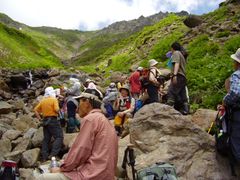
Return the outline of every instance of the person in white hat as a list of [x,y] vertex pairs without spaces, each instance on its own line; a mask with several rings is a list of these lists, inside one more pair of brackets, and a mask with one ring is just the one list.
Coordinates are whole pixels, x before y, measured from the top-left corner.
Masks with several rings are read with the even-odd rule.
[[64,160],[60,167],[55,167],[50,169],[51,173],[45,173],[40,175],[37,179],[40,180],[88,180],[113,180],[115,176],[115,171],[117,166],[118,148],[118,139],[116,135],[115,130],[112,125],[104,115],[100,109],[102,100],[102,94],[98,90],[94,89],[87,89],[78,97],[80,101],[79,110],[79,115],[83,118],[82,123],[81,129],[76,138]]
[[[44,137],[42,143],[41,153],[43,161],[45,161],[49,159],[53,156],[57,156],[60,151],[62,147],[63,139],[63,133],[61,128],[60,123],[57,118],[59,110],[59,105],[55,95],[55,91],[54,91],[53,87],[46,87],[44,97],[34,109],[35,114],[38,119],[42,122],[43,126],[43,135]],[[50,154],[49,151],[49,144],[51,140],[53,136],[54,141],[52,145],[52,148]]]
[[230,80],[230,87],[229,91],[223,99],[224,105],[227,109],[231,109],[231,115],[232,119],[231,120],[231,124],[230,143],[231,150],[234,160],[231,162],[240,162],[240,47],[236,52],[236,53],[231,55],[231,57],[234,61],[234,68],[235,72],[231,75]]
[[76,111],[78,107],[78,101],[73,97],[79,96],[81,93],[81,85],[80,81],[76,78],[70,78],[69,80],[72,86],[68,89],[65,89],[66,94],[67,98],[66,97],[67,113],[68,120],[67,123],[66,132],[68,133],[72,133],[76,132],[76,128],[79,129],[80,129],[80,122],[76,117]]
[[149,60],[149,69],[148,82],[149,82],[146,87],[149,98],[145,101],[145,104],[151,104],[149,103],[159,102],[159,90],[160,84],[157,79],[157,78],[161,73],[158,69],[157,67],[158,63],[159,62],[154,59],[150,59],[152,60]]

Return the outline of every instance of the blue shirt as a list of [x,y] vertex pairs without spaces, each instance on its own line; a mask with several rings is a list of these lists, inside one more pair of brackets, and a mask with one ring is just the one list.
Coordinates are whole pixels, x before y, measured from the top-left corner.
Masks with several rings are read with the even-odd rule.
[[231,75],[230,84],[230,90],[224,98],[223,100],[225,104],[225,105],[233,107],[238,108],[240,107],[240,69],[236,71]]

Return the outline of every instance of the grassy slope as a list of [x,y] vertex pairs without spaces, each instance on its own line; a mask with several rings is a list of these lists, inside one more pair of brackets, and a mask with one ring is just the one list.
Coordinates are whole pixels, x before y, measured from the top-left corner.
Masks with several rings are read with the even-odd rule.
[[[192,108],[195,109],[200,107],[211,108],[215,109],[217,104],[221,102],[225,93],[224,84],[225,79],[230,76],[233,71],[232,66],[232,62],[229,55],[233,54],[240,45],[240,35],[238,34],[231,36],[225,40],[220,41],[221,38],[228,37],[231,31],[225,30],[210,36],[210,34],[200,33],[192,38],[189,43],[185,45],[189,53],[187,71],[188,84]],[[170,48],[171,43],[175,41],[182,41],[188,33],[191,33],[190,29],[186,28],[183,24],[183,19],[174,15],[170,15],[153,26],[146,27],[140,32],[135,34],[128,38],[121,41],[105,51],[105,53],[96,58],[101,62],[81,67],[81,69],[90,72],[94,71],[95,67],[98,66],[102,70],[106,71],[105,75],[106,77],[110,75],[111,71],[120,71],[126,73],[133,64],[139,64],[146,67],[149,59],[154,58],[159,61],[164,62],[160,65],[166,68],[166,63],[165,54]],[[203,16],[205,22],[207,22],[207,27],[227,21],[232,21],[234,26],[234,22],[238,21],[240,12],[233,15],[229,14],[231,8],[224,6],[215,11]],[[166,28],[170,28],[173,28],[166,34]],[[107,66],[108,60],[112,61],[111,65]]]
[[79,47],[82,43],[90,38],[94,33],[95,32],[83,32],[75,30],[64,30],[56,28],[43,27],[40,27],[36,28],[24,28],[23,31],[25,32],[29,35],[40,45],[47,48],[47,49],[51,51],[58,57],[63,60],[67,60],[76,55],[77,52]]
[[43,47],[39,46],[30,36],[23,33],[13,28],[10,28],[0,23],[0,63],[1,67],[16,68],[26,69],[33,68],[43,67],[47,68],[52,67],[59,67],[63,66],[60,63],[58,58],[53,54],[49,51]]

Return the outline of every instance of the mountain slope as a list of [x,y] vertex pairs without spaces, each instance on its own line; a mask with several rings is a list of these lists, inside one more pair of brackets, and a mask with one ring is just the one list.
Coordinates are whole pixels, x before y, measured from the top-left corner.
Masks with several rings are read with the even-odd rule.
[[19,68],[20,67],[25,69],[32,68],[44,67],[47,68],[54,66],[55,67],[60,67],[62,66],[57,57],[49,51],[43,47],[39,46],[31,37],[13,28],[10,28],[5,25],[1,23],[0,24],[0,63],[1,67]]
[[203,23],[195,28],[188,28],[183,24],[184,18],[171,14],[159,22],[152,26],[145,27],[142,31],[138,32],[116,44],[107,50],[101,56],[97,57],[98,63],[83,67],[80,68],[89,72],[93,71],[96,67],[100,68],[99,72],[105,72],[104,76],[108,77],[112,71],[120,71],[125,73],[129,73],[129,69],[139,65],[147,67],[147,61],[152,58],[162,62],[160,66],[162,67],[166,67],[166,59],[165,55],[170,49],[170,45],[175,41],[179,41],[186,48],[189,53],[187,68],[188,85],[192,107],[194,109],[201,107],[210,108],[216,108],[217,104],[221,103],[223,97],[226,92],[224,88],[224,81],[233,72],[231,56],[240,46],[240,4],[236,2],[233,3],[225,3],[218,9],[212,12],[202,16]]

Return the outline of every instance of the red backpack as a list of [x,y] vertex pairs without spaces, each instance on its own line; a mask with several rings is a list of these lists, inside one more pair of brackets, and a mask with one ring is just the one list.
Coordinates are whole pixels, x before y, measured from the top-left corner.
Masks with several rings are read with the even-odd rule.
[[3,180],[19,180],[19,175],[20,177],[19,171],[17,165],[18,164],[14,161],[8,160],[3,160],[1,165],[0,174],[0,179]]

